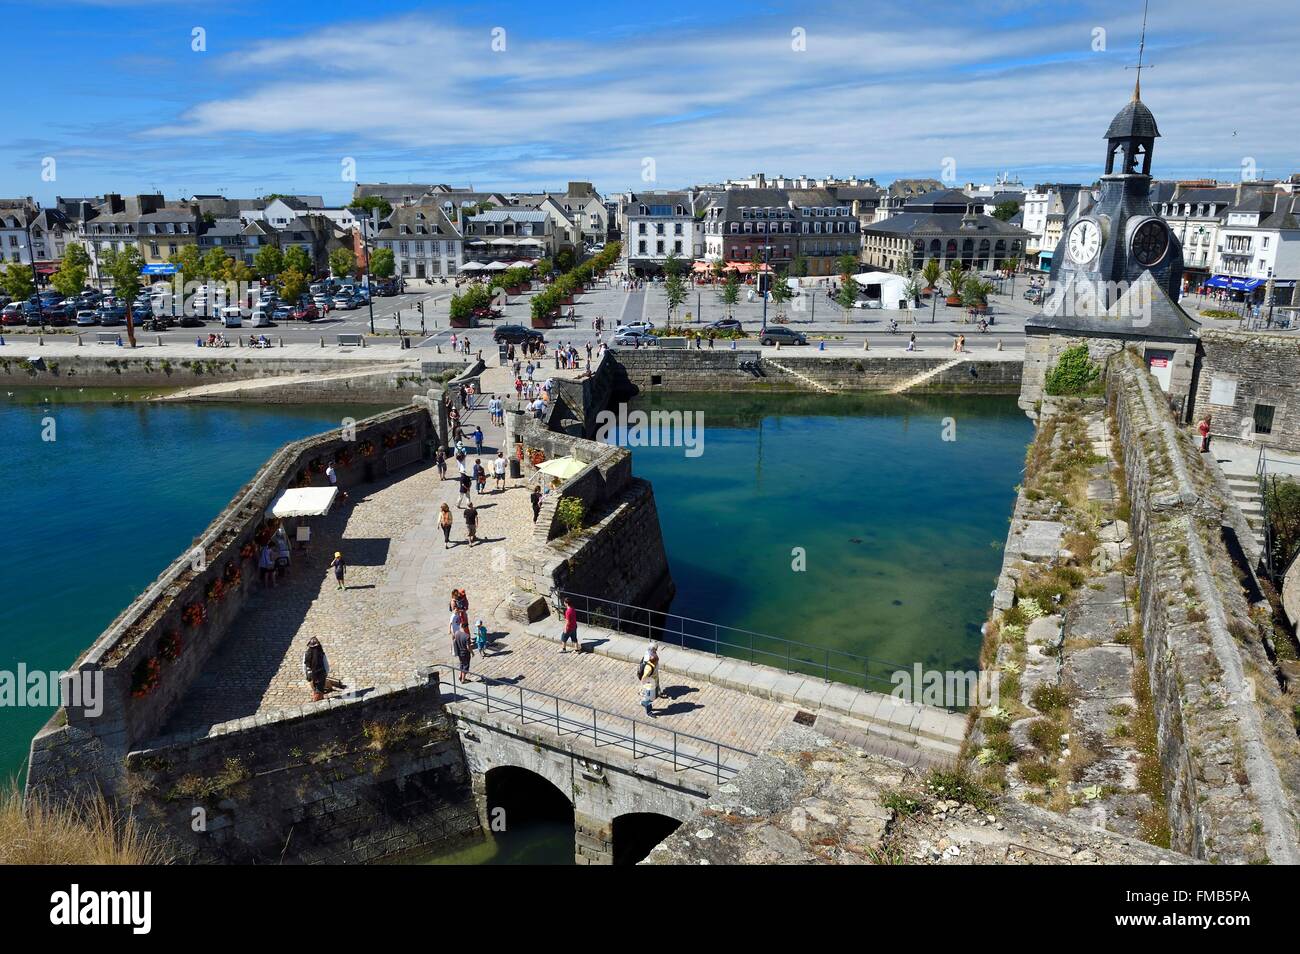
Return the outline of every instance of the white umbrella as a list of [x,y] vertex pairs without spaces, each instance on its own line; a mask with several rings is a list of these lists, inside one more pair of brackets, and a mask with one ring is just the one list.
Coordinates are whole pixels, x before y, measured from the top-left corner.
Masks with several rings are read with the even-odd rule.
[[487,271],[501,271],[508,270],[511,266],[499,261],[492,261],[483,266],[483,269]]
[[460,268],[459,271],[464,272],[481,270],[485,268],[484,264],[474,261],[464,263]]

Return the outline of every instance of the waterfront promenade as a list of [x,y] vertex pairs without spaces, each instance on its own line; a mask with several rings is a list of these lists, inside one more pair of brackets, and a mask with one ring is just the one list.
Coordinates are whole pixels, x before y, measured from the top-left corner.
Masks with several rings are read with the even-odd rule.
[[[560,654],[554,642],[525,633],[521,625],[504,618],[503,605],[513,581],[512,548],[532,534],[531,511],[526,483],[512,480],[504,493],[475,494],[480,516],[479,545],[468,547],[453,480],[439,481],[435,468],[422,466],[388,481],[354,491],[352,500],[318,523],[309,556],[297,559],[285,582],[258,592],[240,615],[218,651],[166,727],[166,733],[203,732],[224,721],[291,710],[311,700],[301,662],[308,638],[317,636],[327,651],[333,675],[355,690],[406,681],[423,665],[452,664],[447,605],[451,588],[464,586],[469,596],[471,623],[482,616],[494,641],[486,660],[475,655],[471,673],[496,685],[539,690],[642,721],[634,665],[599,653]],[[757,752],[793,717],[793,707],[755,695],[675,674],[672,647],[664,649],[664,690],[671,697],[658,703],[658,726]],[[499,428],[489,428],[485,411],[477,410],[468,419],[488,433],[483,461],[488,466],[500,439]],[[453,549],[444,549],[436,512],[444,500],[454,513]],[[347,588],[339,591],[327,566],[336,549],[348,559]]]

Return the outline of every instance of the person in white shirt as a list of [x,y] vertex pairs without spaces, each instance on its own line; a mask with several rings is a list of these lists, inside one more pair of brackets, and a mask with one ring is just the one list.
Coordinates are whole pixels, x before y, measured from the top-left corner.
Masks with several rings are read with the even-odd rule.
[[497,492],[502,492],[505,488],[506,472],[506,462],[502,452],[499,451],[497,456],[493,463],[493,469]]

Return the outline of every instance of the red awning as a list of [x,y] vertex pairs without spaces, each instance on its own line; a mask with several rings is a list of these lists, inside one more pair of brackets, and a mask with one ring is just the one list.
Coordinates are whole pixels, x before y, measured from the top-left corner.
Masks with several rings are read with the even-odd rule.
[[60,264],[56,262],[38,262],[35,265],[35,269],[38,274],[47,275],[51,275],[57,272]]

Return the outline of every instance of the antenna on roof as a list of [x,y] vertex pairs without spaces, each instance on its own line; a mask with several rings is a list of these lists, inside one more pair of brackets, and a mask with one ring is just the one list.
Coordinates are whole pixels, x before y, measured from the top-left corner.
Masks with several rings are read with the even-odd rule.
[[[1125,67],[1125,69],[1137,69],[1133,101],[1140,101],[1140,74],[1144,66],[1143,61],[1145,41],[1145,33],[1147,21],[1147,14],[1150,0],[1144,0],[1144,12],[1140,37],[1138,61],[1136,66]],[[1153,69],[1155,64],[1146,64],[1144,68]]]

